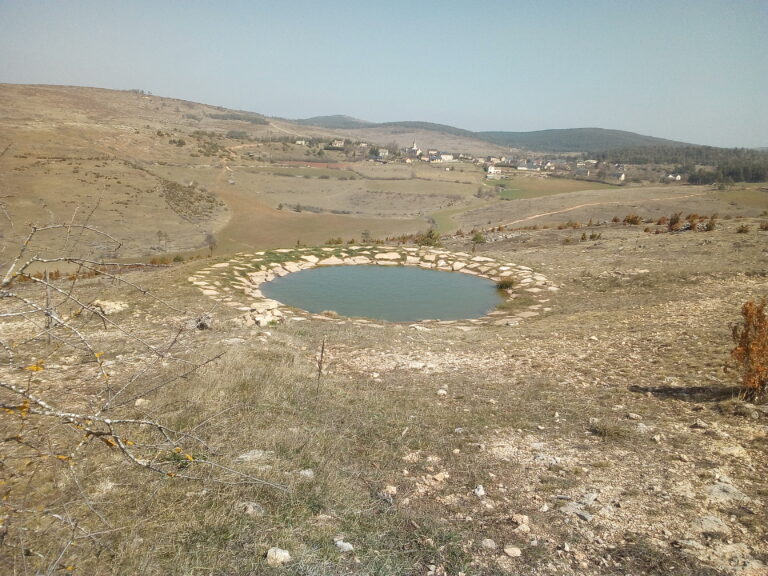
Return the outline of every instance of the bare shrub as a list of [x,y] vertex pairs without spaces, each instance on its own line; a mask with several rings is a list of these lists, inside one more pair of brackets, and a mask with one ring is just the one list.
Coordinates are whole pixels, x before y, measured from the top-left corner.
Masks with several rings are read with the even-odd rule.
[[[115,244],[108,252],[115,253],[120,242],[86,224],[55,224],[32,228],[26,236],[4,242],[0,252],[6,258],[0,261],[0,408],[5,412],[0,423],[3,504],[0,561],[11,573],[48,574],[71,571],[75,565],[85,573],[104,573],[98,565],[104,551],[115,549],[115,526],[105,519],[116,504],[93,496],[99,482],[143,472],[166,482],[181,478],[216,485],[269,484],[249,474],[217,462],[210,444],[191,423],[155,416],[140,407],[146,399],[158,397],[222,355],[202,356],[185,344],[186,332],[195,330],[194,318],[123,275],[126,266],[88,254],[88,245]],[[145,312],[162,317],[154,330],[145,327],[125,310],[140,302]],[[67,277],[33,270],[73,270]],[[108,300],[117,296],[131,299],[131,303]],[[134,270],[152,266],[136,263],[127,267]],[[58,243],[50,243],[50,235],[62,237]]]
[[743,320],[732,328],[732,334],[736,347],[731,351],[732,358],[736,361],[741,372],[741,394],[743,398],[752,401],[762,400],[768,387],[768,316],[766,316],[766,299],[764,298],[758,302],[751,300],[743,304],[741,312]]

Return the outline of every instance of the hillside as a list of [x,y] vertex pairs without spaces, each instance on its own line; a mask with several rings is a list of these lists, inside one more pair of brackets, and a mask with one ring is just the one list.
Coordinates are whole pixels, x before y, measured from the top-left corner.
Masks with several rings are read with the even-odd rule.
[[332,129],[354,129],[370,127],[376,124],[344,115],[330,115],[328,116],[320,116],[303,119],[291,120],[286,120],[303,126],[314,126]]
[[[403,146],[410,145],[414,139],[421,147],[425,146],[474,153],[478,150],[495,150],[488,145],[494,145],[504,150],[515,149],[546,153],[593,153],[645,147],[673,147],[694,146],[685,143],[618,130],[590,128],[557,129],[526,132],[491,131],[475,132],[447,125],[418,121],[406,121],[373,123],[345,116],[323,116],[292,121],[296,123],[343,131],[357,138],[381,141],[388,138]],[[447,141],[454,146],[464,146],[464,148],[454,148],[432,144]]]
[[558,129],[524,132],[512,132],[494,131],[477,133],[478,136],[498,144],[508,146],[543,152],[577,152],[590,153],[602,151],[653,146],[691,146],[686,143],[642,135],[631,132],[598,128],[574,128],[572,129]]
[[[383,200],[361,206],[370,194],[384,198],[401,193],[410,183],[385,181],[380,188],[375,174],[363,177],[337,165],[332,173],[321,166],[348,161],[343,153],[323,152],[322,148],[296,145],[293,138],[331,139],[336,133],[325,129],[298,125],[251,113],[143,93],[80,87],[0,84],[0,183],[2,206],[15,226],[0,226],[0,248],[23,241],[27,223],[61,222],[89,218],[92,225],[109,232],[122,243],[121,254],[128,259],[195,251],[206,254],[212,237],[218,249],[273,247],[300,242],[322,243],[331,236],[359,237],[364,231],[380,236],[416,231],[427,226],[421,202],[395,213]],[[342,205],[326,192],[334,181],[346,191]],[[438,205],[449,203],[455,191],[448,189]],[[110,249],[97,247],[97,257],[110,257]],[[280,210],[283,204],[308,207],[300,210]],[[470,196],[475,187],[464,184],[464,194]],[[281,163],[299,163],[296,167],[276,168]],[[307,170],[305,165],[315,162],[319,167]]]

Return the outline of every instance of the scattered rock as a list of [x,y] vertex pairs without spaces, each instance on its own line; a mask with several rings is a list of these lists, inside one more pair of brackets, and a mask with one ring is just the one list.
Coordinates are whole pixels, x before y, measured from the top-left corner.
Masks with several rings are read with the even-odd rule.
[[440,396],[447,396],[448,392],[443,388],[442,388],[437,391],[437,395]]
[[709,428],[709,424],[700,419],[696,419],[694,423],[691,426],[691,428],[696,429],[705,429]]
[[520,557],[522,554],[522,550],[519,548],[515,546],[507,545],[504,549],[504,553],[508,556],[513,558]]
[[95,300],[91,304],[91,309],[104,315],[112,315],[127,309],[128,307],[128,303],[117,301]]
[[315,478],[315,474],[314,470],[310,469],[304,469],[299,471],[299,476],[304,479],[307,480],[312,480]]
[[589,506],[593,504],[598,498],[599,494],[595,492],[591,492],[586,494],[585,494],[581,501],[584,505]]
[[486,495],[486,491],[482,485],[478,485],[473,491],[476,496],[480,498],[484,497]]
[[249,501],[242,501],[235,504],[234,507],[235,511],[254,517],[261,516],[265,515],[265,509],[259,504],[255,502]]
[[719,517],[710,515],[699,518],[691,524],[690,529],[693,533],[699,535],[704,533],[729,535],[731,531],[730,527],[722,520]]
[[281,549],[277,547],[272,547],[267,551],[266,556],[267,564],[270,566],[279,566],[290,562],[291,558],[290,553],[286,550]]
[[523,525],[528,525],[529,523],[529,518],[527,515],[519,514],[513,514],[512,519],[518,526]]
[[383,488],[381,492],[390,496],[395,496],[397,493],[397,487],[392,485],[388,485]]
[[574,515],[587,522],[591,521],[594,516],[583,509],[583,505],[580,503],[572,501],[561,507],[560,511],[568,515]]
[[270,458],[275,454],[271,451],[267,451],[258,449],[255,449],[238,456],[237,460],[241,462],[247,462],[262,461]]
[[733,501],[745,502],[749,502],[750,498],[731,484],[720,480],[709,486],[706,489],[707,494],[712,501],[726,503]]
[[717,450],[721,455],[746,460],[750,459],[749,455],[745,449],[742,446],[735,444],[731,445],[726,445],[720,446]]
[[374,256],[375,260],[380,260],[393,261],[401,259],[401,254],[398,252],[385,252],[383,253],[379,253]]
[[344,261],[334,256],[326,258],[317,262],[317,266],[329,266],[342,265]]
[[496,542],[492,539],[488,538],[481,540],[480,546],[485,549],[492,550],[496,550],[497,546]]
[[354,546],[350,543],[343,540],[344,539],[339,537],[334,539],[335,544],[339,550],[343,553],[348,553],[354,551]]

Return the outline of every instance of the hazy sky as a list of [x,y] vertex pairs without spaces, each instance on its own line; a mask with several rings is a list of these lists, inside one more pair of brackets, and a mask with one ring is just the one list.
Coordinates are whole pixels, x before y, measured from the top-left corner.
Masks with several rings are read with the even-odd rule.
[[0,0],[0,82],[79,85],[120,89],[141,88],[156,94],[291,118],[342,113],[372,121],[423,120],[474,130],[526,131],[551,128],[596,127],[622,129],[662,137],[715,146],[768,146],[768,0],[554,1],[381,0],[325,1],[80,0]]

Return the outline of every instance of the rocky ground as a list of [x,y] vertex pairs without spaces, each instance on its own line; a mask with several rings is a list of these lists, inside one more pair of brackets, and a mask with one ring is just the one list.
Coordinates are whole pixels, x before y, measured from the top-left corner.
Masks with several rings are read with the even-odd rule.
[[[275,320],[262,328],[242,319],[251,312],[200,298],[200,262],[137,277],[138,281],[188,310],[212,317],[211,329],[185,331],[178,338],[178,350],[225,354],[221,361],[159,396],[147,384],[130,410],[172,422],[215,422],[205,436],[218,460],[290,487],[290,496],[270,489],[227,489],[154,480],[150,473],[124,474],[110,459],[100,473],[114,485],[83,483],[99,513],[111,520],[143,497],[151,503],[155,521],[132,523],[131,531],[112,543],[111,569],[89,559],[86,547],[73,562],[97,568],[88,573],[129,573],[141,563],[147,573],[274,574],[703,574],[762,575],[768,570],[767,512],[768,409],[736,398],[736,374],[723,372],[732,346],[730,331],[744,301],[768,294],[766,231],[737,232],[738,220],[710,232],[648,234],[638,226],[602,225],[600,240],[563,243],[572,230],[529,231],[477,246],[474,254],[527,267],[561,289],[547,293],[546,312],[504,325],[361,323],[342,319]],[[159,311],[161,304],[130,300],[118,290],[108,297],[128,304],[109,316],[129,329],[159,331],[187,315]],[[116,378],[135,369],[142,353],[139,344],[117,353],[122,336],[113,331],[113,347],[105,357]],[[79,358],[60,363],[66,375],[78,374]],[[443,249],[470,254],[471,246],[456,241]]]

